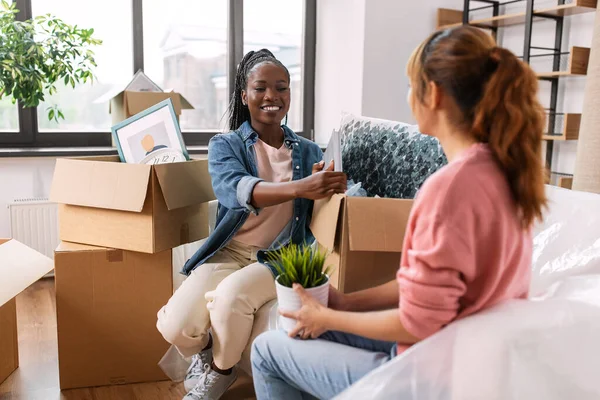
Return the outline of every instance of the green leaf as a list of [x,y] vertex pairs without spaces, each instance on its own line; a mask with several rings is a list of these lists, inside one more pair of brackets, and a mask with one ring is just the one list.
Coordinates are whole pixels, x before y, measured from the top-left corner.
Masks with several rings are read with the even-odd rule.
[[[56,94],[56,83],[61,82],[74,87],[83,80],[94,79],[92,68],[96,65],[92,48],[103,42],[92,36],[93,30],[72,26],[49,14],[18,22],[15,17],[18,12],[14,3],[9,5],[6,0],[0,0],[4,10],[0,10],[0,86],[5,96],[11,96],[11,101],[19,101],[25,106],[34,107],[44,100],[45,93]],[[56,121],[65,115],[55,106],[52,116]]]
[[55,111],[53,108],[49,110],[48,114],[48,118],[49,120],[53,120],[55,115]]

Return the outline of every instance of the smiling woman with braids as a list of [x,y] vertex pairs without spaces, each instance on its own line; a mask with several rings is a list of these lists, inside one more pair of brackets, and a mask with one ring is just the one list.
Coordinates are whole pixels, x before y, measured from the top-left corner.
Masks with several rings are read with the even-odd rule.
[[219,204],[215,230],[183,268],[187,278],[165,306],[159,311],[157,326],[165,339],[176,347],[184,357],[193,357],[185,382],[187,400],[218,399],[236,379],[235,367],[250,338],[255,311],[275,297],[274,272],[264,264],[265,251],[290,243],[310,243],[313,239],[309,226],[314,200],[346,191],[346,178],[343,173],[333,172],[333,164],[324,169],[322,150],[315,143],[298,136],[282,122],[290,107],[290,76],[287,69],[268,49],[245,54],[238,68],[233,95],[229,109],[229,127],[231,132],[213,137],[209,145],[209,167],[213,188]]

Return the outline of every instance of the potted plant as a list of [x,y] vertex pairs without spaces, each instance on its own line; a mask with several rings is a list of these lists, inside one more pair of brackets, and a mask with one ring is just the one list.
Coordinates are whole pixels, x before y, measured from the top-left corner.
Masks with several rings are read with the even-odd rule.
[[[327,254],[311,246],[290,244],[268,254],[267,261],[274,267],[278,274],[275,280],[278,303],[280,308],[287,311],[295,311],[301,308],[302,304],[299,296],[292,288],[295,283],[299,284],[323,306],[327,307],[328,303],[330,267],[325,267]],[[280,321],[283,328],[289,332],[296,326],[296,320],[280,316]]]
[[[101,41],[92,37],[94,30],[81,28],[67,24],[58,18],[48,15],[43,15],[24,21],[18,21],[16,17],[19,11],[15,6],[15,2],[9,5],[6,1],[2,0],[0,7],[0,100],[4,96],[11,96],[13,103],[19,102],[25,107],[37,107],[45,98],[46,93],[51,95],[57,92],[56,83],[61,82],[74,88],[79,83],[95,80],[91,69],[97,65],[91,47],[101,44]],[[62,111],[55,105],[47,109],[48,117],[51,120],[65,119]]]

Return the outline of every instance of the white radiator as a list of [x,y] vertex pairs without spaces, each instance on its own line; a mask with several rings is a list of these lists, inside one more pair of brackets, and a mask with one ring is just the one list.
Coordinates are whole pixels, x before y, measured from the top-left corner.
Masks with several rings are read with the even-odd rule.
[[46,199],[16,199],[9,206],[11,237],[54,260],[54,251],[59,244],[58,217],[58,211],[57,204],[51,202]]

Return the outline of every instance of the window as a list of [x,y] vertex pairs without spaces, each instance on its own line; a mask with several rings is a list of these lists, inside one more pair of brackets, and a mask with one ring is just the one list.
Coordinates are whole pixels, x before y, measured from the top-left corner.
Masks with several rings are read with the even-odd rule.
[[[18,113],[18,108],[16,104],[12,104],[12,100],[7,97],[3,97],[0,101],[0,132],[9,133],[19,132]],[[7,3],[12,5],[13,1],[12,0],[8,0]]]
[[0,102],[0,132],[19,132],[18,113],[18,108],[16,104],[12,104],[11,98],[4,97]]
[[[290,69],[292,101],[287,124],[297,132],[308,137],[312,127],[311,97],[314,93],[315,10],[317,0],[170,0],[168,8],[163,0],[105,0],[100,7],[93,7],[93,12],[86,12],[80,0],[14,0],[20,12],[17,19],[22,20],[49,13],[70,24],[95,29],[94,36],[104,42],[93,48],[98,66],[94,71],[97,80],[92,83],[80,84],[75,87],[57,85],[58,93],[47,97],[36,109],[21,109],[8,98],[0,99],[0,147],[14,146],[53,147],[111,146],[110,128],[112,124],[108,100],[129,82],[137,70],[142,70],[164,90],[174,90],[182,94],[195,109],[182,111],[180,123],[187,146],[206,145],[211,136],[226,129],[226,112],[231,94],[230,85],[238,64],[245,51],[267,47]],[[56,104],[64,114],[65,120],[49,121],[47,110]],[[307,54],[313,65],[304,60]]]
[[144,68],[146,75],[164,89],[173,89],[183,95],[193,106],[194,110],[183,110],[180,120],[182,131],[216,131],[222,129],[221,122],[223,115],[219,113],[218,100],[220,94],[227,98],[227,93],[218,93],[226,88],[216,86],[216,82],[227,75],[227,2],[210,0],[172,0],[166,8],[163,0],[143,0],[144,49]]
[[245,0],[244,5],[244,53],[252,50],[269,49],[289,70],[291,77],[291,101],[287,126],[296,131],[302,131],[302,59],[303,25],[302,19],[304,0]]
[[[69,24],[94,29],[94,36],[103,41],[102,45],[93,47],[98,67],[94,69],[97,80],[92,83],[80,84],[74,88],[60,84],[57,93],[52,96],[47,96],[45,101],[38,106],[37,113],[39,132],[97,132],[108,131],[111,125],[111,119],[107,100],[102,101],[102,95],[124,86],[131,79],[133,66],[133,44],[131,36],[132,16],[130,3],[122,0],[103,0],[102,7],[94,7],[94,12],[81,12],[81,0],[62,0],[58,1],[38,0],[31,0],[33,17],[50,13],[57,16]],[[63,111],[65,119],[58,122],[48,120],[46,109],[56,104]]]

